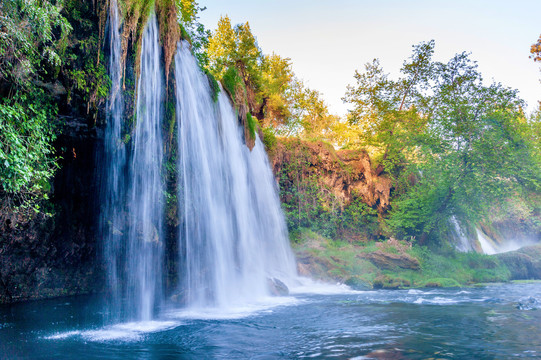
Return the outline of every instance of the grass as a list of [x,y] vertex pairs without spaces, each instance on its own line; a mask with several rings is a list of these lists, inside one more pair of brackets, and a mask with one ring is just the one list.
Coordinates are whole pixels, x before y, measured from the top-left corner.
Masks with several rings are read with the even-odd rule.
[[[397,248],[386,244],[378,246],[373,242],[351,244],[346,242],[327,239],[307,229],[302,229],[294,234],[293,248],[299,257],[305,259],[309,258],[318,278],[348,283],[355,287],[364,288],[369,284],[375,288],[390,288],[453,287],[470,286],[477,283],[506,282],[510,280],[510,271],[494,257],[475,253],[461,253],[449,250],[442,252],[432,251],[425,247],[415,246],[406,250]],[[405,269],[398,267],[390,269],[381,269],[377,267],[361,255],[377,251],[392,254],[404,253],[419,260],[420,266],[418,270]]]

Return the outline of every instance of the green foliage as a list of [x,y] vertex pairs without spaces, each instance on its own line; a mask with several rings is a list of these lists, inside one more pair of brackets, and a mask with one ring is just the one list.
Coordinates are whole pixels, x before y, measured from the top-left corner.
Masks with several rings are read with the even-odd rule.
[[348,116],[349,125],[357,132],[357,146],[368,147],[394,181],[395,188],[391,211],[387,223],[391,233],[399,238],[420,237],[433,241],[442,239],[450,216],[454,215],[470,221],[480,221],[490,210],[510,197],[541,189],[541,164],[536,153],[535,141],[531,141],[530,128],[522,112],[523,103],[518,97],[516,91],[496,83],[485,85],[476,65],[466,53],[457,54],[446,63],[433,62],[434,41],[415,46],[410,60],[404,63],[401,79],[392,80],[384,73],[377,60],[367,65],[364,73],[355,72],[356,86],[349,86],[344,100],[354,106]]
[[277,142],[277,139],[272,128],[270,127],[265,127],[267,128],[263,128],[263,142],[267,151],[267,152],[271,152],[274,148]]
[[237,67],[237,70],[241,72],[245,81],[255,83],[255,79],[259,78],[259,64],[261,60],[261,52],[258,46],[255,38],[252,34],[248,23],[232,26],[229,17],[225,16],[219,20],[217,29],[213,32],[209,40],[208,46],[209,70],[215,75],[217,79],[223,79],[226,71],[232,67]]
[[72,28],[68,21],[61,14],[62,2],[53,3],[47,0],[39,1],[11,0],[0,2],[0,52],[0,81],[5,81],[17,87],[28,88],[38,75],[54,74],[62,64],[62,58],[67,45],[67,38]]
[[198,2],[194,0],[176,0],[177,11],[179,15],[179,24],[181,31],[181,35],[183,39],[189,39],[192,46],[192,50],[198,61],[199,65],[203,68],[207,68],[209,63],[208,55],[206,50],[209,44],[210,32],[204,28],[203,24],[199,23],[199,13],[207,8],[205,7],[200,7]]
[[40,200],[46,198],[50,188],[49,180],[53,175],[57,167],[51,143],[56,139],[54,120],[56,116],[56,107],[50,94],[62,93],[63,87],[56,82],[60,71],[67,65],[69,38],[72,34],[72,26],[62,14],[62,1],[38,1],[15,0],[0,2],[0,89],[2,97],[0,105],[0,216],[17,211],[38,210]]
[[249,133],[252,139],[255,139],[255,132],[257,125],[257,120],[249,113],[247,113],[246,116],[247,123],[248,127]]
[[245,86],[243,81],[239,74],[237,69],[234,67],[230,67],[224,72],[222,79],[223,84],[226,90],[234,97],[238,90],[245,92]]
[[348,234],[354,234],[356,238],[364,240],[373,238],[378,231],[379,226],[377,212],[365,204],[359,196],[354,194],[353,199],[350,204],[342,204],[329,187],[322,183],[318,174],[309,172],[312,162],[308,149],[302,146],[292,145],[295,147],[289,150],[290,160],[282,168],[279,177],[280,197],[282,201],[282,207],[285,213],[289,230],[294,232],[303,228],[308,228],[326,237],[336,239],[349,238]]
[[77,105],[85,107],[78,110],[92,116],[96,121],[98,106],[103,103],[108,95],[111,84],[106,67],[106,61],[103,53],[99,35],[96,13],[92,3],[72,0],[68,0],[65,5],[64,13],[66,18],[73,27],[73,30],[68,38],[68,42],[63,59],[62,76],[64,85],[67,91],[67,103],[73,106]]
[[204,71],[208,79],[213,101],[217,102],[219,94],[221,90],[220,86],[218,82],[212,73],[205,69]]
[[54,107],[41,102],[44,96],[43,92],[38,92],[32,97],[21,95],[9,100],[5,99],[0,105],[0,177],[1,185],[0,194],[4,202],[3,206],[13,209],[21,206],[26,207],[35,205],[40,196],[45,196],[50,187],[48,181],[54,173],[57,167],[51,144],[56,137],[50,118],[55,116]]

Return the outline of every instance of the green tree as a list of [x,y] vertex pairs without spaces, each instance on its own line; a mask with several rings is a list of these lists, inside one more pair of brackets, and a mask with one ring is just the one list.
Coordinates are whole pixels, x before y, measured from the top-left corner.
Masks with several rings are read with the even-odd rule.
[[380,65],[377,59],[365,65],[365,72],[361,73],[356,71],[354,75],[356,82],[355,86],[348,85],[346,94],[343,100],[353,106],[348,115],[348,122],[355,130],[355,134],[347,134],[348,147],[359,147],[368,148],[379,163],[390,173],[396,175],[396,169],[404,162],[406,157],[412,155],[418,143],[417,135],[421,133],[427,122],[427,114],[420,113],[417,108],[427,102],[422,92],[429,84],[433,76],[434,66],[431,60],[434,49],[434,41],[415,46],[409,62],[405,62],[401,71],[403,76],[396,81],[389,78]]
[[69,35],[72,27],[62,14],[62,1],[50,1],[14,0],[0,2],[0,92],[2,99],[0,106],[0,218],[18,209],[37,209],[37,202],[46,195],[49,188],[48,182],[57,167],[51,143],[55,138],[53,121],[56,114],[56,108],[53,104],[51,94],[56,90],[53,84],[63,64],[62,60],[67,48]]
[[433,63],[434,73],[422,88],[426,89],[418,108],[426,117],[427,122],[422,135],[416,143],[418,151],[417,161],[411,165],[416,178],[415,183],[395,201],[388,223],[391,229],[400,236],[420,236],[438,238],[441,231],[445,230],[450,216],[455,215],[475,222],[486,216],[489,209],[514,196],[518,196],[532,190],[538,191],[541,185],[539,167],[535,159],[533,149],[527,135],[528,125],[522,110],[523,101],[518,98],[517,91],[505,87],[498,83],[485,85],[476,65],[465,52],[455,56],[447,63]]

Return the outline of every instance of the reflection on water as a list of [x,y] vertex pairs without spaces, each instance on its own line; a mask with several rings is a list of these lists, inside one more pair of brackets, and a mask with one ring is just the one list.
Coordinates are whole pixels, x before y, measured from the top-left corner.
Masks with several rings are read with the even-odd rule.
[[80,359],[82,354],[87,359],[201,359],[212,358],[235,359],[324,358],[347,359],[423,359],[427,358],[452,359],[474,359],[541,358],[541,308],[541,283],[496,285],[485,288],[350,292],[330,294],[299,294],[243,309],[233,309],[228,313],[214,313],[210,310],[197,313],[168,308],[163,310],[160,318],[150,322],[128,323],[102,327],[101,299],[86,297],[28,303],[0,308],[0,357],[8,359]]

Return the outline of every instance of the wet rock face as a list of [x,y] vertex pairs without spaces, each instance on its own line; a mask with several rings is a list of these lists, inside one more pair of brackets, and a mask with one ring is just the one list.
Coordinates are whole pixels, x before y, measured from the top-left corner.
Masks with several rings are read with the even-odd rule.
[[[287,186],[294,183],[298,177],[317,179],[322,188],[328,188],[339,199],[345,204],[350,203],[355,196],[360,196],[367,205],[378,209],[382,213],[389,208],[389,202],[391,186],[391,180],[383,174],[379,174],[372,167],[370,159],[366,152],[355,150],[344,150],[336,151],[329,145],[322,142],[311,142],[294,139],[279,139],[276,145],[269,153],[274,173],[281,186]],[[284,173],[288,179],[280,178]],[[290,167],[295,164],[294,168]]]
[[86,120],[81,121],[66,117],[64,131],[55,144],[58,154],[62,159],[60,163],[61,167],[56,173],[51,194],[51,201],[43,211],[52,212],[52,217],[40,213],[28,218],[13,216],[0,225],[0,304],[26,300],[87,293],[101,289],[102,280],[99,275],[97,257],[96,223],[98,186],[99,182],[93,174],[96,163],[95,149],[98,138],[95,131],[86,126]]

